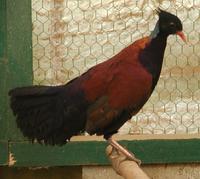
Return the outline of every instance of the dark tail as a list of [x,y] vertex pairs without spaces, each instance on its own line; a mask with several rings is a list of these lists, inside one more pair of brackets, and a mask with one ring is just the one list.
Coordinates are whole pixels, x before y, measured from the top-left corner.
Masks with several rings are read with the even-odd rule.
[[[63,95],[66,91],[66,87],[62,86],[51,87],[45,86],[33,86],[29,87],[16,88],[10,91],[9,94],[11,97],[11,107],[15,116],[16,116],[17,125],[21,130],[24,135],[25,136],[32,140],[36,139],[40,142],[45,142],[43,143],[48,144],[55,145],[53,144],[61,145],[66,143],[66,140],[69,140],[73,134],[78,132],[68,128],[65,126],[69,123],[66,118],[66,110],[67,106],[64,104],[65,100],[63,99]],[[72,114],[67,114],[68,118],[70,118]]]

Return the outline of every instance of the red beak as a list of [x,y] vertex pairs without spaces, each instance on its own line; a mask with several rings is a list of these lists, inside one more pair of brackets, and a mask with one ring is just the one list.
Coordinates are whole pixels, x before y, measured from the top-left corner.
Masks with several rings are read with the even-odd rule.
[[179,31],[175,33],[186,43],[187,42],[186,37],[182,31]]

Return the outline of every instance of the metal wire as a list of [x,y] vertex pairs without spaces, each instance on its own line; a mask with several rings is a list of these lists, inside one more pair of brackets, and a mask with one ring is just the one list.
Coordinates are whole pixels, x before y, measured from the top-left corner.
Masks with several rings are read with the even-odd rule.
[[188,39],[188,44],[184,44],[181,40],[174,36],[169,37],[161,76],[155,91],[147,103],[138,115],[134,117],[122,127],[121,133],[138,134],[173,134],[182,133],[186,134],[195,133],[200,133],[200,57],[199,31],[200,27],[199,15],[200,11],[200,2],[193,0],[175,0],[171,1],[141,0],[134,1],[132,0],[32,0],[33,41],[33,60],[34,82],[36,84],[56,85],[65,83],[84,72],[91,67],[103,61],[108,59],[136,40],[150,34],[157,20],[156,14],[154,11],[158,6],[163,9],[178,15],[184,24],[184,31]]

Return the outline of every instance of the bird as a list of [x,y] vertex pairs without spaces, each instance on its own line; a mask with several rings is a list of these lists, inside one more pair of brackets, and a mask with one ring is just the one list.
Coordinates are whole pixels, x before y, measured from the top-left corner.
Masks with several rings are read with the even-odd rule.
[[154,29],[150,35],[137,40],[106,61],[102,62],[91,68],[81,75],[63,85],[51,86],[34,85],[32,86],[14,88],[9,91],[10,101],[10,105],[16,120],[17,126],[22,131],[23,135],[32,141],[37,141],[49,145],[63,145],[69,142],[71,137],[86,132],[90,135],[103,136],[108,143],[131,159],[136,160],[135,156],[116,141],[112,136],[117,133],[120,127],[133,116],[137,114],[150,97],[159,79],[163,62],[164,54],[167,43],[167,39],[169,35],[178,35],[186,43],[186,38],[183,32],[183,26],[180,19],[175,15],[159,8],[155,10],[157,11],[158,19]]

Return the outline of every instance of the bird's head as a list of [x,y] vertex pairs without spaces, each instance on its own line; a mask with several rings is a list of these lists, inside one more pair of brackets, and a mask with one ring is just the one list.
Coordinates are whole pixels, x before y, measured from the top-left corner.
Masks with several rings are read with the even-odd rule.
[[183,32],[182,31],[183,27],[180,19],[176,16],[168,12],[164,11],[160,9],[157,9],[157,13],[159,17],[158,24],[158,30],[160,34],[167,35],[167,36],[171,34],[176,34],[181,37],[181,39],[185,42],[186,42],[186,38]]

